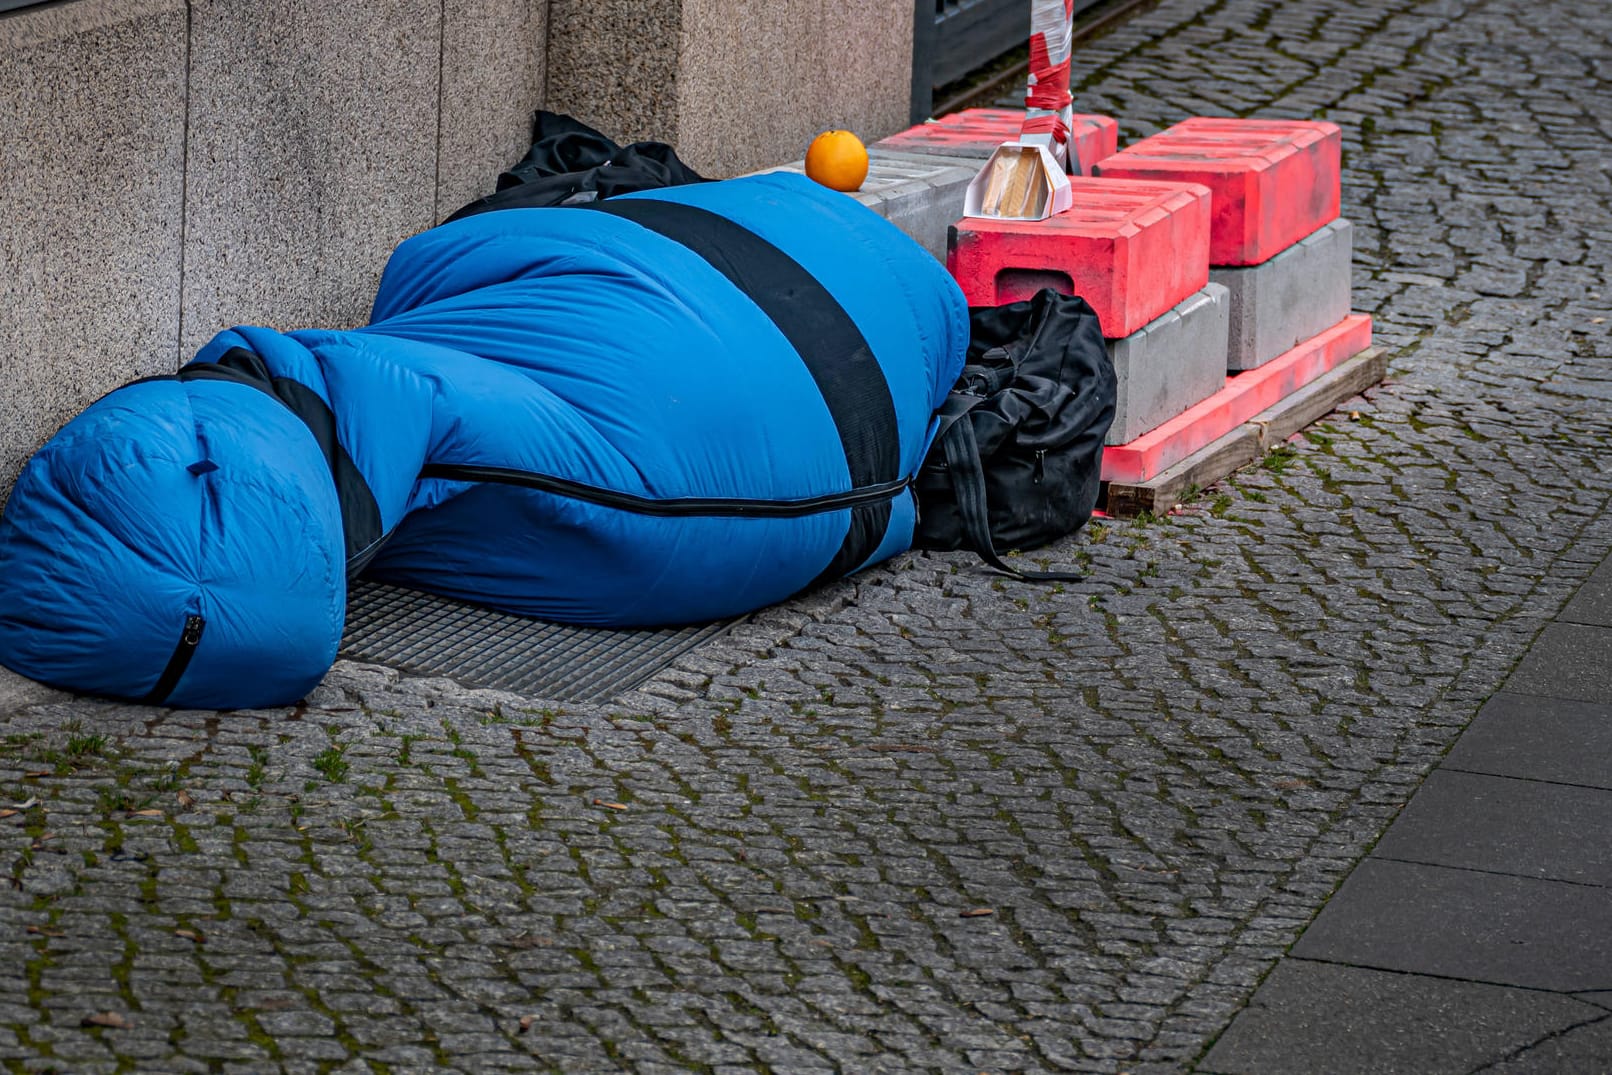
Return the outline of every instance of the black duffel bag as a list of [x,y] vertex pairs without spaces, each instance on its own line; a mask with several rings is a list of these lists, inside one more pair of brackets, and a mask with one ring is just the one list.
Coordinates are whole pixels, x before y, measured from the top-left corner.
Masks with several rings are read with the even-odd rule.
[[993,307],[970,308],[971,338],[964,371],[940,413],[940,430],[916,482],[920,516],[914,544],[918,548],[939,550],[970,549],[999,570],[1025,578],[1078,577],[1014,570],[998,558],[997,550],[1031,550],[1076,531],[1090,519],[1098,495],[1103,443],[1115,415],[1116,379],[1096,315],[1084,300],[1045,289],[1029,300]]

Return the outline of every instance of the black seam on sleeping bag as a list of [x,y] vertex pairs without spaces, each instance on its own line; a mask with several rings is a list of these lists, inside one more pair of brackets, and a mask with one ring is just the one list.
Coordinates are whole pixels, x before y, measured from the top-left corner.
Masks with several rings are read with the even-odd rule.
[[337,436],[335,417],[323,399],[311,388],[293,379],[273,376],[260,356],[244,348],[235,347],[213,362],[195,363],[170,376],[180,381],[217,380],[250,386],[272,397],[293,413],[310,431],[324,456],[337,492],[344,533],[344,547],[347,575],[356,575],[377,550],[382,530],[379,508],[371,489]]
[[911,478],[842,493],[789,500],[696,497],[664,498],[646,497],[523,470],[475,464],[434,463],[425,465],[418,476],[423,479],[514,485],[646,516],[663,517],[693,517],[796,518],[848,509],[855,511],[881,507],[888,516],[890,500],[910,489]]
[[[838,432],[854,490],[900,480],[900,442],[895,408],[887,381],[866,340],[853,319],[820,281],[782,250],[728,218],[697,207],[657,199],[635,198],[596,202],[582,208],[621,217],[688,248],[709,263],[766,314],[799,355],[817,385]],[[842,546],[812,585],[839,577],[864,563],[881,544],[892,514],[890,499],[854,508]]]

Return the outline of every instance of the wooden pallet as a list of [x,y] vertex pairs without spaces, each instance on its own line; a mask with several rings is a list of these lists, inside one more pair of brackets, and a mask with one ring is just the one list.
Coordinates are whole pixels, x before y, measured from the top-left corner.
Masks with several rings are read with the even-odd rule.
[[1105,482],[1099,497],[1099,507],[1113,517],[1131,517],[1147,512],[1161,515],[1177,505],[1194,486],[1202,488],[1263,457],[1265,453],[1365,389],[1382,381],[1387,369],[1387,353],[1382,347],[1367,348],[1203,448],[1143,483]]

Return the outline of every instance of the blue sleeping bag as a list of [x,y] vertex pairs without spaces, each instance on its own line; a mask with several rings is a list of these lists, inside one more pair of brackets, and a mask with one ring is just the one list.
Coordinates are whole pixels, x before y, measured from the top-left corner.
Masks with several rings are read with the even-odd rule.
[[586,208],[499,210],[438,227],[402,243],[386,267],[369,326],[350,331],[237,328],[221,333],[179,374],[136,382],[105,396],[68,425],[27,464],[0,519],[0,664],[52,685],[152,703],[224,709],[289,703],[312,689],[334,661],[344,622],[347,578],[367,576],[533,616],[580,624],[638,626],[705,621],[749,611],[905,551],[915,528],[913,482],[934,431],[934,415],[959,373],[969,336],[965,300],[942,266],[898,230],[854,201],[795,175],[768,175],[618,197]]

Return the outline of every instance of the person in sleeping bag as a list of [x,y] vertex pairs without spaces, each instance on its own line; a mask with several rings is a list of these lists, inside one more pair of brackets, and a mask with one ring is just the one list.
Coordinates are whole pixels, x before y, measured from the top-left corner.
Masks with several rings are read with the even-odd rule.
[[772,174],[613,197],[586,207],[498,210],[456,220],[404,241],[389,259],[368,325],[354,330],[237,328],[220,333],[182,371],[119,388],[76,417],[28,463],[0,519],[0,664],[54,686],[157,704],[230,709],[289,703],[314,687],[334,660],[343,627],[347,579],[358,574],[552,621],[645,627],[737,616],[895,555],[911,545],[916,511],[912,485],[934,431],[934,415],[960,371],[969,335],[966,302],[941,264],[889,223],[852,199],[792,174]]

